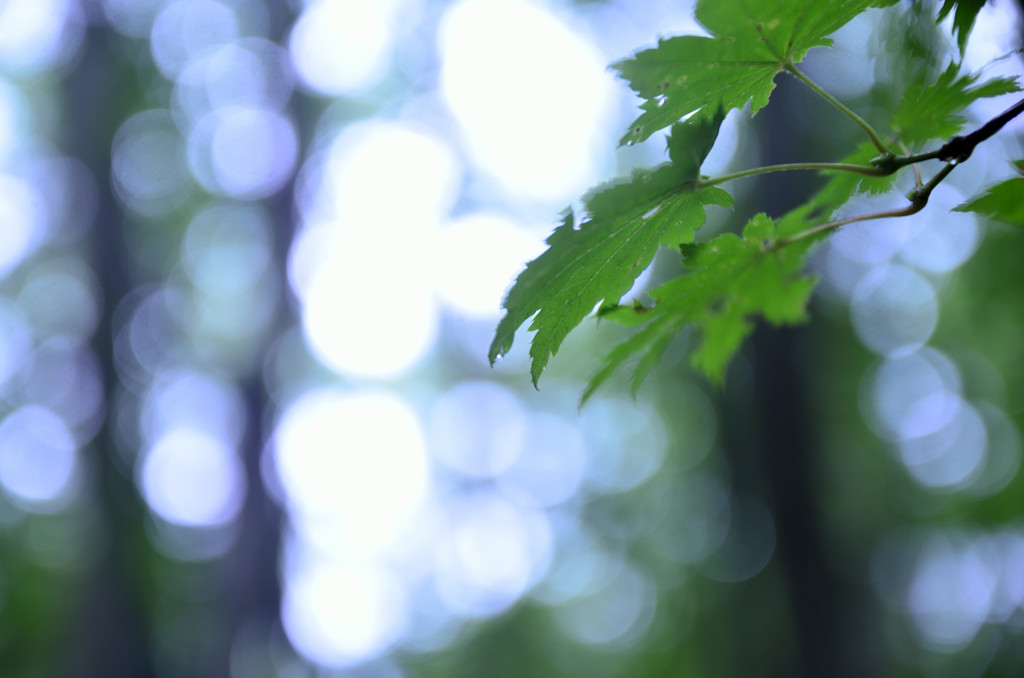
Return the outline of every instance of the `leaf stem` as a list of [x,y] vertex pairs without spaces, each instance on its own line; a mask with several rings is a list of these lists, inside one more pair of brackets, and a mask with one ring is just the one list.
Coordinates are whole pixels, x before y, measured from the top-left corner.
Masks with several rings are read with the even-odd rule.
[[[789,63],[787,69],[849,116],[863,128],[882,155],[872,160],[870,166],[848,163],[810,162],[772,165],[749,169],[712,178],[702,178],[697,181],[698,186],[709,187],[735,179],[776,172],[800,170],[819,171],[839,171],[879,177],[891,175],[906,166],[933,159],[937,159],[956,163],[965,161],[977,145],[992,136],[1011,120],[1024,112],[1024,98],[970,134],[953,137],[940,148],[920,154],[900,155],[887,148],[873,128],[864,120],[833,97]],[[920,175],[915,166],[915,183],[920,184]]]
[[785,64],[785,69],[825,99],[836,108],[852,120],[864,130],[876,148],[882,153],[889,156],[895,155],[886,145],[880,136],[872,126],[855,112],[846,106],[812,80],[796,67],[792,61]]
[[792,243],[853,223],[884,218],[908,216],[920,210],[912,204],[904,208],[882,211],[848,217],[824,223],[796,234],[788,238],[778,240],[766,250],[770,252],[778,250]]
[[953,161],[947,163],[928,183],[912,190],[907,196],[911,203],[903,208],[882,211],[848,217],[824,223],[775,242],[766,250],[775,251],[792,243],[801,240],[853,223],[884,218],[909,216],[920,211],[926,206],[932,191],[957,166],[957,162]]
[[735,179],[758,175],[784,171],[806,170],[813,171],[838,171],[854,173],[869,176],[884,176],[892,172],[885,168],[847,163],[817,162],[806,162],[802,163],[788,163],[758,167],[710,178],[702,178],[697,184],[702,187],[707,187],[717,185]]

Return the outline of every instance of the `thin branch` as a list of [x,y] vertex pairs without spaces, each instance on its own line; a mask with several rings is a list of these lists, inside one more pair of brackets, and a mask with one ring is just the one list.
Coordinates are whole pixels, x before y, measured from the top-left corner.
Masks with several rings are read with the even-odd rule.
[[949,162],[926,184],[911,191],[908,197],[910,204],[903,208],[858,215],[827,222],[798,233],[790,237],[776,241],[767,251],[775,251],[792,243],[801,240],[853,223],[884,218],[909,216],[922,210],[926,205],[934,188],[957,166],[958,162]]
[[815,162],[808,162],[804,163],[790,163],[758,167],[716,177],[699,179],[698,184],[701,188],[717,185],[732,180],[757,175],[785,171],[809,170],[814,171],[837,171],[854,173],[867,176],[884,176],[890,172],[877,167],[847,163]]
[[871,164],[882,173],[883,177],[894,173],[906,166],[933,159],[938,159],[940,155],[941,150],[935,150],[929,152],[918,154],[902,156],[889,153],[883,155],[872,160]]
[[942,182],[949,173],[959,165],[958,161],[949,161],[926,185],[913,189],[907,196],[911,201],[912,206],[916,207],[915,212],[925,207],[927,203],[931,193],[938,184]]
[[908,216],[922,209],[912,204],[904,208],[858,215],[824,223],[796,234],[788,238],[778,240],[765,250],[770,252],[778,250],[797,241],[853,223],[884,218]]
[[1015,117],[1024,113],[1024,98],[974,131],[964,136],[954,136],[938,149],[928,152],[914,155],[898,156],[891,153],[886,153],[870,162],[873,166],[886,174],[890,174],[907,165],[933,159],[948,161],[962,162],[968,159],[977,145],[991,137]]
[[[925,207],[933,190],[959,164],[968,159],[977,145],[990,138],[1009,122],[1024,112],[1024,98],[974,131],[964,136],[954,136],[937,150],[915,155],[897,155],[887,149],[869,125],[819,87],[790,64],[787,69],[856,120],[869,134],[883,155],[871,161],[871,167],[844,163],[796,163],[766,166],[699,181],[700,186],[711,186],[738,178],[773,172],[797,170],[828,170],[852,172],[869,176],[887,176],[908,165],[914,165],[916,187],[907,195],[911,203],[903,208],[853,216],[824,223],[775,242],[767,251],[775,251],[792,243],[853,223],[884,218],[908,216],[917,213]],[[922,185],[916,163],[933,159],[946,160],[946,165],[926,184]]]
[[968,159],[977,145],[991,137],[1014,118],[1024,112],[1024,98],[973,132],[965,136],[955,136],[937,151],[935,157],[942,160],[962,162]]
[[863,129],[877,149],[886,156],[895,156],[872,126],[860,116],[831,95],[797,68],[792,62],[788,62],[784,68],[825,99],[832,105],[847,116]]
[[[1024,98],[1014,105],[973,132],[965,136],[955,136],[938,149],[924,153],[905,155],[898,155],[887,148],[871,126],[792,66],[791,72],[853,119],[864,128],[882,154],[871,161],[871,166],[847,163],[812,162],[780,164],[754,168],[711,178],[698,179],[697,185],[703,187],[713,186],[735,179],[776,172],[801,170],[850,172],[866,176],[881,177],[891,175],[906,166],[933,159],[962,163],[970,156],[976,146],[991,137],[1011,120],[1024,112]],[[915,166],[915,183],[920,186],[920,174]]]

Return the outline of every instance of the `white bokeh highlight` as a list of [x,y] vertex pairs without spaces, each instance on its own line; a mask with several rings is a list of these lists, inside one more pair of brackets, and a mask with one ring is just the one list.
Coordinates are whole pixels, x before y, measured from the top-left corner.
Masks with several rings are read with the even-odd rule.
[[325,153],[309,161],[318,164],[320,183],[315,190],[307,221],[293,249],[289,268],[292,284],[303,303],[303,325],[311,350],[324,364],[340,373],[368,377],[395,377],[409,369],[431,348],[438,328],[438,304],[432,287],[433,267],[429,255],[438,224],[451,205],[462,170],[451,148],[437,136],[403,124],[374,122],[351,126],[336,138]]
[[407,0],[377,0],[373,2],[351,2],[344,0],[315,0],[307,5],[293,27],[289,44],[290,53],[295,70],[303,83],[317,93],[329,96],[354,94],[373,86],[384,76],[390,63],[399,20],[407,17],[411,3]]
[[545,251],[542,239],[511,219],[494,213],[475,213],[447,223],[440,231],[435,242],[436,277],[438,292],[443,303],[456,312],[472,318],[495,319],[501,315],[501,301],[515,278],[528,262]]
[[341,565],[322,561],[307,564],[287,577],[282,604],[282,621],[289,639],[302,654],[322,665],[340,667],[363,663],[381,655],[400,639],[406,624],[405,596],[399,578],[385,570],[361,565]]
[[482,170],[492,174],[505,188],[520,197],[563,203],[574,199],[597,180],[604,152],[611,150],[603,132],[608,126],[614,81],[606,68],[607,60],[591,42],[541,5],[521,0],[461,0],[448,6],[438,31],[442,62],[441,90],[450,109],[461,126],[467,152]]
[[32,73],[57,66],[71,57],[77,50],[83,38],[85,23],[80,6],[72,0],[9,0],[0,4],[0,67],[10,70]]
[[349,393],[333,389],[308,391],[285,410],[274,434],[275,465],[298,529],[329,529],[333,539],[352,553],[386,551],[409,527],[426,497],[429,481],[424,435],[418,415],[401,399],[383,392]]
[[162,518],[173,524],[192,527],[204,527],[227,524],[237,515],[245,495],[244,473],[238,454],[222,440],[200,430],[183,427],[172,429],[158,439],[145,454],[140,471],[140,484],[149,507]]

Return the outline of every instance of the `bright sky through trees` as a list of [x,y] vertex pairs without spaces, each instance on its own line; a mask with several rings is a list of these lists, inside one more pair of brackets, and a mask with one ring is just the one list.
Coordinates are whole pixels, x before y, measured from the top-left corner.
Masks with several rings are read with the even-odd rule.
[[[292,257],[291,280],[302,305],[305,334],[314,353],[338,374],[368,379],[400,377],[428,357],[436,337],[442,301],[456,312],[490,320],[497,318],[497,302],[515,271],[540,248],[537,230],[482,210],[453,219],[450,213],[461,184],[475,180],[462,165],[457,144],[467,151],[469,160],[517,198],[552,204],[568,202],[599,177],[599,157],[610,152],[605,139],[613,82],[605,69],[606,59],[589,41],[549,10],[535,3],[464,0],[445,7],[437,24],[441,90],[433,95],[459,121],[460,139],[442,137],[413,108],[398,121],[357,123],[337,134],[307,161],[303,223]],[[408,407],[359,392],[335,396],[336,406],[308,395],[288,407],[278,430],[277,459],[297,516],[309,515],[309,497],[335,497],[319,509],[320,520],[348,522],[347,516],[376,516],[358,532],[344,531],[346,551],[327,560],[371,559],[408,539],[408,530],[434,532],[443,545],[433,575],[449,610],[457,616],[489,616],[508,608],[547,570],[541,546],[552,541],[547,517],[532,507],[558,505],[573,497],[583,476],[584,451],[575,426],[556,418],[545,420],[533,415],[517,437],[507,425],[466,438],[465,426],[491,408],[478,399],[493,389],[467,384],[450,391],[431,412],[398,416],[377,406]],[[385,74],[407,22],[396,22],[397,3],[359,4],[311,3],[291,34],[290,53],[304,84],[328,96],[367,89]],[[320,620],[320,634],[308,634],[297,620],[287,626],[298,646],[314,656],[348,664],[385,651],[398,638],[395,626],[413,610],[400,604],[391,623],[365,626],[332,607],[334,598],[311,590],[334,580],[320,575],[307,577],[288,608]],[[484,451],[500,445],[505,462],[490,473],[503,492],[462,499],[477,508],[446,507],[442,488],[434,485],[423,464],[411,464],[403,456],[428,444],[419,416],[426,416],[435,453],[456,472],[476,475]],[[325,473],[317,460],[339,447],[356,459],[380,461],[377,473],[363,463]],[[344,19],[362,28],[351,54],[337,49],[338,37],[325,28]],[[413,595],[418,575],[396,572],[388,594],[403,600]],[[348,569],[345,578],[367,576],[366,590],[374,590],[375,567]],[[408,503],[413,528],[386,517]],[[577,83],[575,96],[567,102],[558,92],[566,80]],[[416,507],[420,495],[438,505],[441,516]],[[315,552],[300,545],[306,528],[298,528],[295,550],[315,559]],[[356,330],[350,318],[358,318],[376,331]],[[562,485],[544,487],[543,477],[561,478]],[[337,477],[352,479],[348,490],[336,486]],[[424,11],[407,2],[402,12]],[[350,415],[353,425],[337,426]]]

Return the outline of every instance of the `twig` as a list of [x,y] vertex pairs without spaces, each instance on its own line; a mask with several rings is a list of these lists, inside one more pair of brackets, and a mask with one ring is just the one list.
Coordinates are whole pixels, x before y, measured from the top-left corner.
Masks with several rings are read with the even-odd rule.
[[954,136],[943,146],[937,151],[935,157],[941,160],[962,162],[969,158],[976,146],[991,137],[1010,121],[1024,111],[1024,99],[1022,99],[1002,113],[986,123],[976,130],[964,136]]

